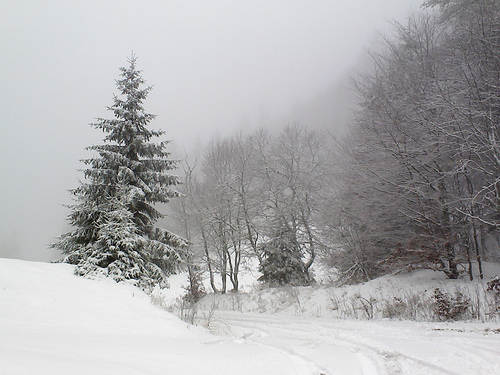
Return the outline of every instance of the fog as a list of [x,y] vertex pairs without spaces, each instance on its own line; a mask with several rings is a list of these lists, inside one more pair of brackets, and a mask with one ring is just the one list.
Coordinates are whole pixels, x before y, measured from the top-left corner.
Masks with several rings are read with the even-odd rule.
[[78,186],[80,159],[88,157],[85,147],[101,142],[103,134],[87,125],[99,117],[111,117],[105,106],[111,105],[120,66],[125,66],[132,51],[138,56],[137,64],[148,84],[155,86],[145,104],[146,111],[158,116],[150,127],[165,130],[172,141],[172,150],[178,154],[202,144],[212,137],[263,126],[274,127],[297,121],[305,125],[327,127],[336,132],[346,121],[338,102],[344,97],[339,90],[379,31],[387,30],[391,19],[403,20],[408,11],[419,8],[421,0],[294,0],[210,1],[206,0],[86,1],[49,0],[37,1],[3,1],[0,5],[0,193],[0,256],[45,261],[59,257],[47,245],[70,228],[65,224],[71,197],[67,190]]

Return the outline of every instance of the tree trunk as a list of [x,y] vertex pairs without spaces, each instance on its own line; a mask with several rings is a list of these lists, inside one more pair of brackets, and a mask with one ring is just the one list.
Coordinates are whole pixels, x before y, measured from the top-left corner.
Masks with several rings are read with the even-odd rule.
[[207,263],[207,267],[209,272],[209,278],[211,287],[214,293],[218,293],[219,292],[216,286],[215,285],[214,276],[211,259],[210,258],[207,239],[206,240],[206,235],[204,230],[202,226],[201,228],[201,233],[203,241],[205,254]]
[[478,239],[478,235],[476,227],[474,221],[472,223],[473,233],[473,237],[477,263],[478,264],[479,274],[480,279],[484,279],[482,264],[482,258],[480,252],[480,248]]

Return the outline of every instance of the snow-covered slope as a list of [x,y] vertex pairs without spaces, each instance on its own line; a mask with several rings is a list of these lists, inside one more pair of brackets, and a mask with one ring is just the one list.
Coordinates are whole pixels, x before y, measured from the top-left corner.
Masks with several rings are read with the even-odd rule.
[[[394,320],[439,321],[440,317],[435,315],[434,306],[434,293],[437,287],[453,299],[459,291],[470,303],[470,309],[457,320],[500,323],[500,315],[495,310],[497,303],[494,298],[494,293],[486,291],[488,282],[496,276],[500,276],[500,264],[484,262],[484,279],[476,275],[472,283],[466,274],[455,280],[448,279],[444,273],[430,270],[403,271],[396,274],[384,276],[362,284],[335,287],[327,284],[321,284],[309,287],[291,287],[267,288],[255,280],[248,279],[249,284],[244,285],[245,292],[220,295],[208,294],[198,305],[199,309],[207,310],[211,308],[221,311],[230,311],[268,313],[280,313],[306,317],[310,316],[317,317],[342,318],[377,319],[390,318]],[[173,289],[164,293],[166,306],[175,304]]]
[[[292,289],[276,293],[275,297],[295,301],[278,315],[216,310],[209,327],[219,335],[208,334],[203,328],[188,325],[151,302],[149,297],[130,285],[117,284],[108,279],[90,280],[74,276],[71,265],[27,262],[0,258],[0,375],[116,374],[207,375],[213,374],[264,375],[317,375],[464,374],[500,374],[500,331],[498,323],[421,323],[382,320],[372,321],[331,319],[314,308],[313,303],[323,304],[319,288]],[[419,273],[381,279],[363,286],[373,291],[388,285],[408,286],[419,277]],[[256,297],[248,297],[247,301],[240,300],[241,306],[246,302],[249,310]],[[181,284],[181,278],[172,278],[173,284]],[[259,302],[270,311],[269,302]],[[306,309],[299,315],[296,308]]]
[[131,286],[117,284],[109,280],[90,280],[73,276],[71,265],[38,263],[6,259],[0,259],[0,375],[36,374],[41,375],[76,374],[159,374],[163,375],[200,374],[294,374],[294,364],[286,354],[254,344],[228,339],[223,340],[207,333],[201,328],[189,326],[164,310],[151,304],[148,296]]

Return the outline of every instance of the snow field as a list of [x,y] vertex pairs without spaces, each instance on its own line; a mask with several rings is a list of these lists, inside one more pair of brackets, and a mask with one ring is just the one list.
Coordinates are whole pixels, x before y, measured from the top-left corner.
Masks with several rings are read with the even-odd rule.
[[258,343],[266,347],[285,351],[309,362],[309,367],[319,369],[320,373],[331,375],[387,375],[398,374],[421,375],[487,375],[500,373],[500,334],[489,326],[479,323],[419,323],[404,321],[386,321],[341,320],[328,318],[308,317],[299,317],[284,313],[273,314],[243,313],[224,311],[219,311],[215,314],[213,326],[220,322],[230,336],[236,335],[251,343]]
[[271,351],[254,344],[215,337],[199,327],[190,326],[166,311],[151,304],[149,297],[130,285],[117,284],[110,279],[90,280],[73,276],[73,266],[62,264],[48,264],[6,259],[0,259],[0,375],[43,374],[118,374],[122,375],[154,374],[171,375],[194,374],[294,374],[294,365],[289,356],[278,351]]
[[[364,284],[338,288],[322,285],[311,287],[262,288],[251,284],[244,286],[245,293],[206,296],[195,308],[194,315],[196,324],[208,327],[212,332],[222,336],[237,337],[244,342],[257,343],[271,350],[278,350],[298,359],[314,374],[320,373],[329,375],[354,374],[448,374],[479,375],[500,374],[500,326],[496,315],[490,316],[484,324],[479,317],[473,321],[433,322],[425,319],[436,319],[432,311],[432,306],[417,306],[423,313],[417,317],[423,322],[383,318],[384,305],[396,296],[407,296],[408,302],[432,303],[432,292],[436,287],[451,294],[458,290],[473,298],[482,298],[484,303],[485,284],[500,272],[498,264],[488,263],[485,267],[485,279],[471,282],[464,277],[457,280],[448,280],[443,273],[425,270],[388,275]],[[374,312],[369,321],[362,306],[354,304],[373,299]],[[175,302],[171,299],[169,307],[175,311]],[[168,307],[169,297],[165,296],[163,303]],[[176,283],[181,284],[179,275]],[[171,289],[170,298],[174,296]]]
[[[371,320],[335,319],[319,313],[328,311],[328,294],[321,288],[293,288],[289,290],[269,290],[254,288],[253,292],[243,295],[207,296],[198,307],[198,326],[189,325],[160,307],[153,305],[150,297],[130,285],[116,283],[108,279],[91,280],[73,276],[73,266],[65,264],[49,264],[0,259],[0,374],[10,375],[27,374],[164,374],[313,375],[390,375],[394,374],[427,375],[487,375],[500,373],[500,325],[496,322],[433,322],[429,323],[378,319]],[[439,274],[433,274],[434,280],[422,272],[387,277],[356,287],[346,287],[346,293],[384,293],[385,288],[430,288],[436,285],[450,286]],[[154,291],[158,302],[176,301],[183,292],[181,287],[186,281],[182,274],[171,278],[171,290]],[[451,287],[466,284],[464,280],[457,280]],[[214,334],[208,333],[201,325],[206,325]],[[267,313],[250,312],[261,309]]]

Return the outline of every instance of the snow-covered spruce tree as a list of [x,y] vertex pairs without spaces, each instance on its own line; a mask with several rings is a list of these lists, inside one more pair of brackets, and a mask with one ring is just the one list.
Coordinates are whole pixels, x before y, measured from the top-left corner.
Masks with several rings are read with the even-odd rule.
[[309,285],[311,281],[308,271],[302,260],[302,256],[297,239],[296,239],[293,231],[285,225],[281,225],[279,229],[275,232],[275,236],[269,241],[262,246],[262,260],[258,270],[263,274],[258,280],[263,282],[271,286],[293,285],[298,286]]
[[148,289],[157,284],[164,286],[168,275],[173,272],[179,264],[182,252],[186,244],[183,239],[165,230],[155,227],[155,222],[163,215],[152,206],[156,203],[166,203],[179,194],[171,188],[179,183],[178,178],[167,172],[176,167],[176,162],[167,158],[170,154],[164,150],[168,142],[151,142],[155,138],[159,137],[165,132],[149,130],[147,126],[156,117],[145,112],[142,104],[152,87],[141,88],[145,82],[136,67],[136,57],[132,56],[129,68],[121,68],[121,79],[117,80],[117,86],[122,96],[114,96],[114,104],[108,109],[114,113],[114,119],[99,118],[92,126],[105,132],[104,144],[91,146],[86,149],[96,152],[96,156],[82,161],[88,168],[83,170],[86,181],[71,191],[77,203],[69,207],[71,211],[68,220],[76,229],[61,236],[53,246],[67,255],[62,261],[77,265],[75,273],[81,275],[103,274],[112,277],[117,281],[132,280],[140,287]]

